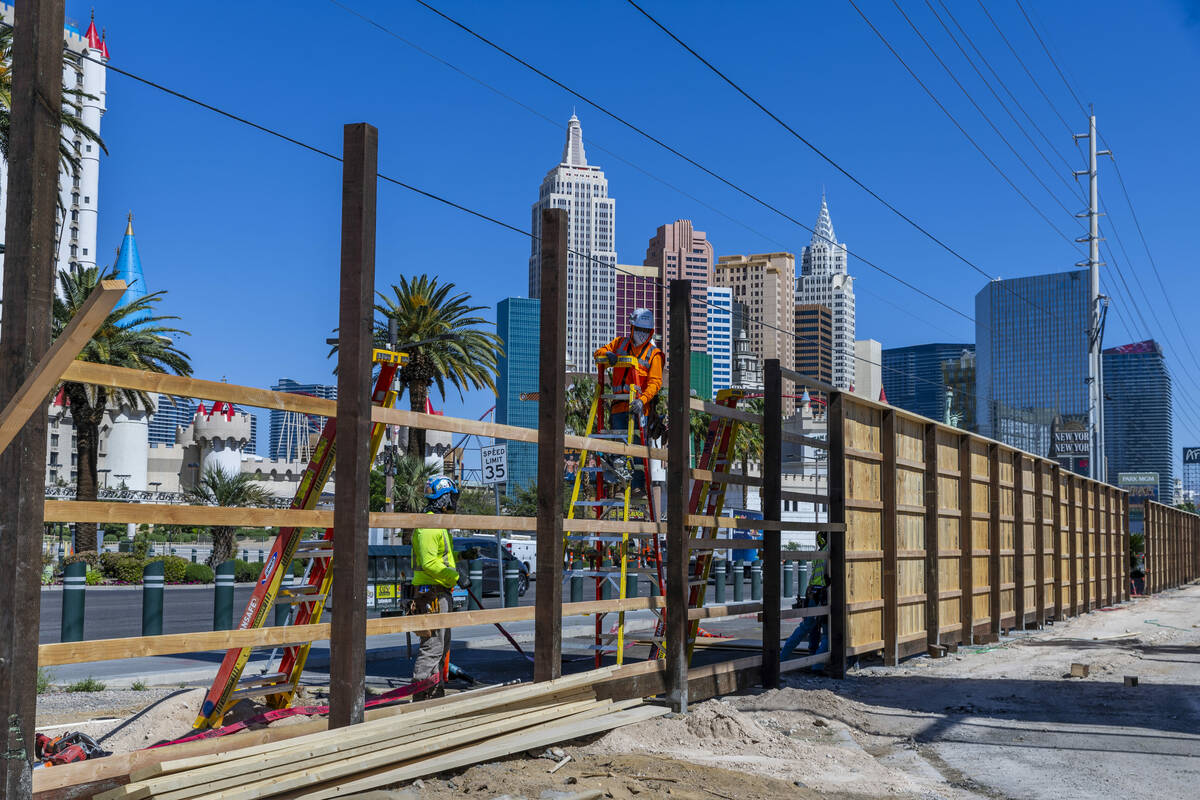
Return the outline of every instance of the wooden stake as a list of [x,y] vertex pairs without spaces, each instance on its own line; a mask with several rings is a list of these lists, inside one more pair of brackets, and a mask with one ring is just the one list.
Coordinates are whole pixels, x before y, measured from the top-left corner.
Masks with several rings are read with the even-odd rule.
[[670,702],[676,713],[686,713],[688,700],[688,660],[687,653],[689,589],[689,568],[686,521],[690,491],[689,470],[691,466],[690,445],[690,316],[691,282],[685,279],[673,279],[670,284],[668,381],[669,385],[667,499],[668,526],[667,541],[667,599],[665,641],[667,666],[666,681]]
[[829,661],[825,671],[832,677],[843,678],[846,670],[847,586],[848,572],[846,560],[847,534],[844,527],[846,522],[846,479],[845,464],[846,452],[844,416],[845,415],[843,392],[833,392],[830,397],[827,408],[828,439],[830,446],[828,460],[828,491],[829,495],[828,518],[831,523],[840,523],[844,528],[838,532],[831,532],[828,538],[829,558],[828,567],[830,604]]
[[[11,119],[2,320],[0,332],[0,408],[6,407],[50,346],[60,143],[64,13],[62,0],[16,3],[12,56]],[[36,680],[43,523],[47,416],[39,407],[0,457],[0,552],[4,553],[0,567],[0,797],[21,800],[31,797],[36,707]]]
[[[782,520],[782,449],[783,387],[779,359],[767,359],[764,364],[764,401],[762,486],[761,505],[764,520]],[[763,570],[763,633],[762,637],[763,657],[763,687],[778,688],[780,671],[781,551],[781,531],[764,529]]]
[[880,475],[882,570],[882,609],[883,661],[886,666],[894,666],[898,660],[898,599],[897,514],[896,413],[889,409],[882,411],[880,435],[880,448],[881,454]]
[[568,212],[562,209],[542,209],[540,312],[542,351],[542,366],[539,372],[539,406],[537,503],[538,507],[537,540],[538,548],[534,680],[541,681],[556,678],[562,674],[561,654],[562,642],[561,619],[563,552],[563,502],[562,497],[565,417],[566,361],[566,283],[568,252]]
[[369,389],[372,367],[375,267],[377,164],[378,131],[366,122],[344,127],[342,209],[341,273],[339,321],[337,428],[338,459],[334,517],[333,620],[330,648],[330,725],[331,729],[364,721],[367,546],[370,474],[371,398]]

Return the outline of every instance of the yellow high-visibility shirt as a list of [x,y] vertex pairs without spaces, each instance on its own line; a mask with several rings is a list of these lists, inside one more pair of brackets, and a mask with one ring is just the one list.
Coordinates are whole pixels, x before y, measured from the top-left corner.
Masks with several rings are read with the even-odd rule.
[[421,528],[414,530],[412,540],[412,564],[414,571],[413,584],[417,586],[428,585],[436,585],[448,588],[454,587],[459,579],[453,548],[453,540],[448,530],[443,528]]

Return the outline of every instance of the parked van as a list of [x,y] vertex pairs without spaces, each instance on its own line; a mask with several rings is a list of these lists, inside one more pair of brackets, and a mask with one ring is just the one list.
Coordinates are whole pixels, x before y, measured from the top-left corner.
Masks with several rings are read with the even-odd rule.
[[536,560],[537,546],[536,539],[531,537],[506,537],[501,540],[507,550],[524,565],[531,578],[536,575]]

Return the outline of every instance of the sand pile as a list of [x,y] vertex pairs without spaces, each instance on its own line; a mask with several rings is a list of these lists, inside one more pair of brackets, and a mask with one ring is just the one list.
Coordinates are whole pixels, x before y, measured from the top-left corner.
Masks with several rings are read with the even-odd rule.
[[97,737],[101,746],[115,753],[135,751],[162,741],[172,740],[193,733],[192,725],[198,714],[207,690],[199,688],[181,690],[151,704],[112,728],[102,737]]

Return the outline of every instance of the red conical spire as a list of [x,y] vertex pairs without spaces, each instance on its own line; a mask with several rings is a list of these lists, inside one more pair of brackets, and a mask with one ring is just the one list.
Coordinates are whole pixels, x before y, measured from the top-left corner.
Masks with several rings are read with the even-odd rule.
[[96,28],[94,20],[94,8],[91,13],[91,19],[85,35],[89,48],[101,50],[103,45],[102,40]]
[[101,54],[105,59],[109,59],[109,52],[106,43],[106,29],[102,29],[100,46]]
[[886,395],[885,390],[881,387],[879,398],[879,402],[887,404],[888,402]]

